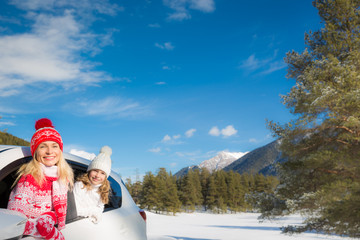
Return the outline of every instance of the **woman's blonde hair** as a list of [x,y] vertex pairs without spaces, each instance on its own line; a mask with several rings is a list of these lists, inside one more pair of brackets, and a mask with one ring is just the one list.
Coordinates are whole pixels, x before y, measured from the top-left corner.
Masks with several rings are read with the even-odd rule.
[[[100,187],[99,186],[98,192],[100,196],[101,200],[104,204],[108,204],[109,200],[110,182],[107,180],[109,179],[104,179],[104,181]],[[84,186],[87,190],[91,190],[93,188],[89,179],[89,175],[90,171],[89,172],[82,174],[77,178],[77,181],[81,181],[84,185]]]
[[[37,160],[36,155],[36,150],[33,157],[33,158],[30,162],[22,165],[17,172],[17,177],[12,187],[14,187],[18,181],[21,177],[29,174],[32,175],[37,182],[40,186],[42,185],[45,179],[45,176],[41,168],[40,162]],[[72,169],[68,163],[66,161],[63,156],[63,152],[61,150],[59,160],[55,165],[58,167],[58,178],[63,184],[68,185],[71,190],[73,188],[74,180],[74,174]]]

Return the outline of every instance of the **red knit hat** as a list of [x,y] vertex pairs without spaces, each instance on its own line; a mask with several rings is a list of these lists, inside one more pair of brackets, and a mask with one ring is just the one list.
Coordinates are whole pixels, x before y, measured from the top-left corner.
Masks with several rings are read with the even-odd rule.
[[57,130],[56,131],[50,119],[44,118],[43,118],[36,121],[35,126],[36,131],[32,137],[31,142],[31,153],[33,157],[35,155],[34,154],[39,144],[45,141],[53,141],[59,144],[61,150],[63,151],[63,142],[61,137]]

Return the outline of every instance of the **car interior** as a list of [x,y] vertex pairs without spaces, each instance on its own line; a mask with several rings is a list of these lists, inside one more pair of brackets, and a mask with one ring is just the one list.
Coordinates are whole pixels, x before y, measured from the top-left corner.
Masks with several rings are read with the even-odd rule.
[[16,161],[15,161],[8,165],[0,171],[0,208],[7,208],[8,201],[12,187],[13,184],[16,179],[16,173],[20,166],[25,163],[31,160],[31,157],[25,157],[27,158],[20,159]]
[[[12,187],[17,175],[17,171],[22,164],[27,162],[31,160],[31,157],[27,157],[13,162],[0,171],[0,208],[7,208],[8,201]],[[109,203],[104,206],[104,212],[113,210],[121,207],[122,201],[122,196],[121,187],[118,182],[114,180],[110,175],[108,179],[111,187],[109,197]],[[79,220],[84,218],[82,217],[78,217],[77,214],[75,201],[73,192],[69,190],[68,196],[66,223],[70,223]],[[67,161],[73,169],[74,175],[75,180],[81,174],[85,173],[87,169],[87,165],[67,160]]]

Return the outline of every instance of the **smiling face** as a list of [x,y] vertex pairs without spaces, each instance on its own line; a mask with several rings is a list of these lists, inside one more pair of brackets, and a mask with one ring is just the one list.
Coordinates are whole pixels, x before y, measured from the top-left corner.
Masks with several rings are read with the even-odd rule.
[[44,164],[45,166],[50,167],[56,165],[60,159],[61,154],[61,150],[59,144],[53,141],[45,141],[41,143],[40,143],[36,150],[36,159],[40,162]]
[[91,184],[95,185],[102,184],[106,178],[106,173],[104,171],[97,169],[92,169],[94,170],[90,170],[89,174],[88,174],[90,182],[91,182]]

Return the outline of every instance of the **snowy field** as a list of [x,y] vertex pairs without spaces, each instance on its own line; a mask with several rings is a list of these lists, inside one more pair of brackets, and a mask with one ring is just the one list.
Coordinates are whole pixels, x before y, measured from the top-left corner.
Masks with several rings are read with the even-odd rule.
[[305,233],[298,235],[292,235],[292,236],[281,234],[279,227],[290,224],[294,225],[301,223],[301,217],[296,215],[287,217],[275,222],[268,221],[261,223],[256,219],[260,214],[250,213],[228,214],[221,214],[221,215],[205,213],[180,213],[175,216],[170,216],[155,214],[150,212],[146,212],[147,216],[147,224],[148,240],[255,240],[259,239],[272,240],[317,240],[321,239],[342,240],[354,240],[354,238],[331,236],[313,233]]

